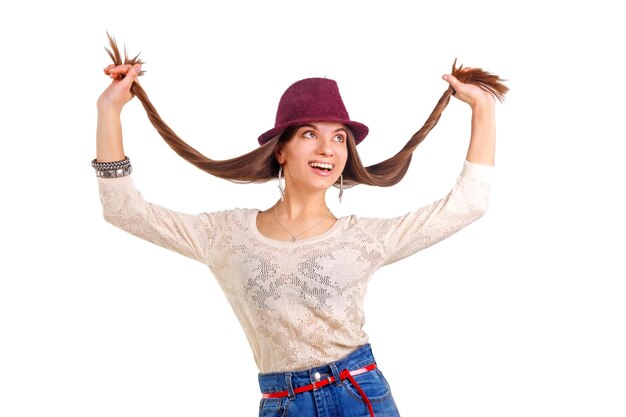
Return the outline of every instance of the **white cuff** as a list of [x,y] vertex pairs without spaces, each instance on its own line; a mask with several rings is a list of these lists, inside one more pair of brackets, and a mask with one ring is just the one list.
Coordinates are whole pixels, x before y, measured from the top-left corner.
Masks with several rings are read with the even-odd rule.
[[463,168],[460,175],[465,178],[478,180],[482,181],[491,182],[494,174],[494,166],[490,165],[476,163],[465,160],[464,163]]

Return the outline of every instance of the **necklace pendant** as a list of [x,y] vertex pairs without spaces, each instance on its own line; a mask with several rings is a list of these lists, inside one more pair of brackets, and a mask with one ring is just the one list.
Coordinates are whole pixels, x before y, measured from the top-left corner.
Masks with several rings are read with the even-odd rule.
[[296,242],[296,238],[294,235],[291,239],[291,242]]

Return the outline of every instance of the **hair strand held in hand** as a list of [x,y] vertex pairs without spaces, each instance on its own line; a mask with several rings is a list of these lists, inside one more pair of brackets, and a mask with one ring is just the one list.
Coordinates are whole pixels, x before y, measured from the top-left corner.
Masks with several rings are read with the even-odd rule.
[[[295,133],[297,126],[289,128],[249,153],[226,160],[213,160],[203,155],[180,138],[175,133],[161,118],[139,83],[134,82],[130,92],[137,97],[142,104],[150,121],[169,146],[181,157],[202,170],[215,176],[237,183],[260,183],[276,179],[279,169],[279,165],[275,157],[275,148],[286,141]],[[347,188],[360,184],[386,187],[394,185],[403,179],[411,162],[412,153],[436,125],[455,90],[449,86],[437,103],[434,109],[424,124],[397,154],[386,160],[370,166],[364,167],[359,157],[353,135],[348,128],[348,158],[343,174],[343,188]],[[462,72],[463,66],[457,68],[455,58],[451,74],[461,82],[477,85],[502,102],[508,89],[497,75],[491,74],[479,68],[472,68]],[[121,65],[143,63],[138,54],[133,58],[128,58],[125,46],[123,60],[114,37],[107,33],[112,50],[105,48],[114,64]],[[138,75],[142,75],[146,72],[142,70]]]

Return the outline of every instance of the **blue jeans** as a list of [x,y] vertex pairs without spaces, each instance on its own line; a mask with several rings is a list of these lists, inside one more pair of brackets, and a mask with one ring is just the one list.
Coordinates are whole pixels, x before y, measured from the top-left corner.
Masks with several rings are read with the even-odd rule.
[[[337,377],[343,369],[355,370],[375,362],[369,342],[343,358],[334,362],[307,370],[279,373],[259,373],[259,384],[262,393],[269,393],[279,391],[289,391],[293,394],[293,389],[310,384],[320,379],[324,379],[330,376],[335,376],[335,383],[318,389],[280,398],[262,398],[259,407],[259,417],[370,417],[366,403],[352,383],[347,379],[342,381]],[[357,383],[365,393],[372,405],[376,417],[400,417],[388,383],[380,370],[376,369],[353,377]]]

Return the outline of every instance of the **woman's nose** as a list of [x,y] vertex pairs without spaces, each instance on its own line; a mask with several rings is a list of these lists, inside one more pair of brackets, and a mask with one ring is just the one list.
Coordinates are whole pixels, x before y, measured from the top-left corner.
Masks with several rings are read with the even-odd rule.
[[319,152],[327,155],[331,155],[333,154],[333,150],[331,140],[330,138],[321,138],[318,142],[318,144]]

